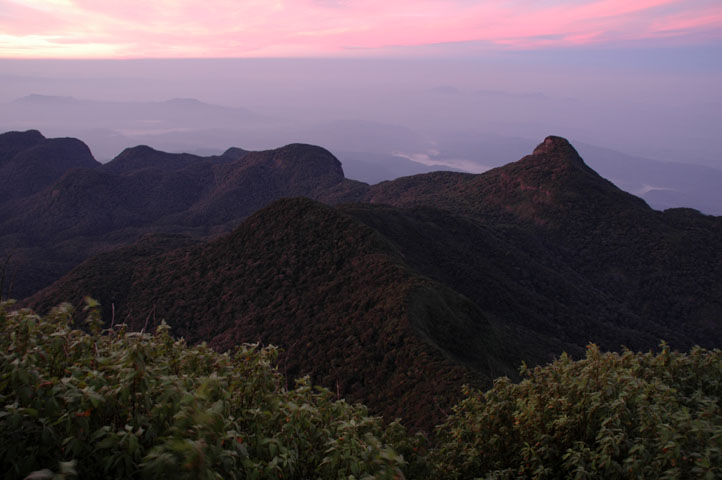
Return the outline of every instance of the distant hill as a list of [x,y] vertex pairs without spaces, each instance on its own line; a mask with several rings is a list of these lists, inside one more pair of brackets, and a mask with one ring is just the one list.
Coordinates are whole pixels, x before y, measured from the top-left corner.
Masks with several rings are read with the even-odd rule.
[[87,146],[77,139],[65,138],[47,139],[39,132],[34,130],[23,132],[11,132],[0,134],[0,203],[13,199],[31,195],[41,190],[60,178],[67,171],[74,168],[94,168],[100,165],[95,160]]
[[94,161],[87,148],[80,141],[71,139],[46,139],[37,131],[11,132],[0,135],[0,154],[2,158],[0,183],[5,186],[0,204],[0,252],[11,261],[18,273],[12,294],[21,298],[47,285],[92,254],[132,242],[145,233],[180,233],[200,237],[228,231],[253,212],[280,197],[305,196],[333,203],[359,199],[366,186],[344,178],[341,164],[326,150],[315,146],[296,144],[264,152],[247,152],[238,148],[229,149],[223,155],[207,157],[160,152],[144,145],[127,149],[104,166]]
[[[590,341],[609,349],[654,350],[662,339],[677,348],[722,346],[722,219],[683,209],[656,212],[642,200],[617,188],[588,167],[571,145],[560,137],[548,137],[533,153],[515,162],[479,175],[439,171],[370,186],[344,180],[341,169],[322,148],[294,145],[274,152],[248,153],[239,162],[276,168],[268,183],[265,192],[317,184],[314,196],[328,203],[356,201],[333,208],[307,199],[280,200],[254,214],[232,232],[207,243],[184,244],[180,237],[146,237],[143,243],[89,259],[58,282],[28,299],[26,303],[41,310],[66,299],[77,303],[88,293],[102,301],[107,321],[136,318],[130,327],[140,329],[167,318],[176,334],[223,349],[240,342],[255,341],[280,345],[287,353],[278,365],[292,375],[310,373],[315,380],[390,417],[399,415],[416,428],[429,428],[446,410],[462,383],[485,384],[498,375],[511,375],[521,360],[532,364],[549,361],[564,351],[580,357]],[[249,167],[224,176],[229,191],[242,192],[238,185],[250,185]],[[241,196],[220,196],[218,202],[198,205],[243,205]],[[305,153],[307,169],[300,173],[294,165]],[[182,214],[177,225],[199,218]],[[223,209],[207,206],[207,215]]]
[[42,126],[47,126],[62,122],[75,126],[116,127],[131,131],[143,128],[150,128],[158,131],[194,128],[209,124],[218,125],[225,123],[246,123],[263,121],[265,117],[243,108],[221,106],[207,103],[191,98],[175,98],[163,101],[147,102],[131,102],[86,100],[65,96],[30,94],[3,105],[7,116],[12,115],[17,122],[36,122]]

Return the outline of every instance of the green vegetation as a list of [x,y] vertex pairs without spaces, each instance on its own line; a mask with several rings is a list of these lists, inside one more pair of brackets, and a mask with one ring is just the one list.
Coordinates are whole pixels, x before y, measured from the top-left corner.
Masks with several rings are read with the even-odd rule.
[[311,386],[303,379],[290,391],[275,367],[276,348],[244,345],[222,355],[203,345],[190,347],[171,337],[164,323],[152,334],[127,332],[125,325],[102,330],[96,303],[88,301],[83,330],[73,328],[73,311],[64,304],[42,318],[28,310],[11,311],[8,303],[0,304],[0,470],[9,478],[394,478],[716,478],[722,477],[722,352],[696,348],[686,355],[662,346],[661,353],[603,353],[591,344],[584,359],[576,361],[565,355],[546,367],[522,368],[522,381],[515,384],[503,377],[487,392],[465,389],[465,396],[444,424],[438,426],[430,444],[422,435],[410,436],[398,422],[385,423],[359,405],[350,405],[324,389]]
[[245,345],[228,354],[219,354],[203,345],[190,347],[168,335],[168,328],[162,324],[153,335],[126,332],[124,327],[101,332],[96,304],[87,305],[89,333],[71,329],[71,309],[65,304],[42,319],[30,311],[0,312],[0,406],[0,470],[9,478],[24,478],[33,472],[32,478],[146,478],[327,478],[402,477],[401,468],[409,469],[400,452],[412,451],[422,437],[408,437],[398,422],[385,426],[380,418],[369,417],[364,407],[337,400],[325,389],[312,388],[307,381],[300,381],[293,390],[284,389],[284,380],[273,367],[277,349]]
[[467,390],[468,397],[459,403],[445,425],[438,428],[440,447],[432,453],[439,478],[520,478],[553,479],[560,478],[593,479],[722,478],[722,352],[694,348],[689,355],[672,352],[665,344],[659,354],[601,353],[595,345],[589,345],[585,359],[574,361],[565,355],[548,366],[522,370],[523,380],[516,385],[504,378],[496,381],[493,388],[484,393]]

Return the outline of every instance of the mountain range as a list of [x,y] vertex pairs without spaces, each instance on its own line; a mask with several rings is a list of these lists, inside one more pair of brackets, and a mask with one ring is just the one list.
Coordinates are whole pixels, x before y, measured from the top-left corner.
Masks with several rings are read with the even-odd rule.
[[[478,173],[507,163],[532,150],[538,141],[539,132],[548,131],[549,115],[537,128],[527,123],[532,110],[535,116],[553,109],[556,115],[566,119],[578,116],[575,109],[601,113],[602,105],[585,106],[570,99],[552,99],[538,93],[524,94],[496,91],[463,92],[448,85],[428,92],[393,110],[399,112],[420,110],[405,119],[375,114],[371,120],[359,114],[364,108],[332,113],[314,107],[297,111],[287,102],[279,109],[251,102],[252,109],[208,103],[192,98],[172,98],[161,101],[122,101],[92,100],[67,96],[31,94],[0,104],[0,131],[37,128],[47,134],[82,138],[100,162],[105,163],[114,158],[127,146],[143,144],[159,150],[209,156],[222,154],[224,145],[240,145],[256,150],[299,141],[324,146],[343,163],[346,177],[372,184],[400,177],[441,170],[451,170]],[[676,130],[669,138],[675,140],[674,155],[661,146],[667,139],[631,140],[631,144],[647,144],[646,154],[613,144],[630,133],[608,137],[600,132],[615,122],[616,115],[595,119],[606,126],[594,129],[594,135],[584,134],[568,125],[555,128],[574,133],[574,144],[591,167],[623,189],[643,198],[654,208],[691,207],[711,215],[722,215],[722,175],[714,146],[700,157],[703,142],[698,138],[683,141]],[[711,127],[715,110],[707,106],[708,114],[685,120],[683,129],[690,129],[690,122],[704,124],[694,130],[698,135],[715,137]],[[516,120],[502,128],[501,113],[515,116]],[[299,96],[295,99],[307,104],[310,99]],[[379,106],[379,100],[367,103]],[[339,104],[350,100],[345,96]],[[395,101],[388,99],[388,108]],[[437,112],[432,117],[426,111]]]
[[[278,366],[290,376],[307,375],[350,400],[361,400],[389,418],[399,416],[416,429],[430,429],[459,397],[461,384],[486,385],[500,375],[514,376],[520,362],[544,363],[565,351],[577,357],[591,341],[607,349],[655,349],[663,339],[676,348],[722,346],[722,219],[688,209],[653,210],[641,199],[623,191],[591,169],[565,138],[547,137],[529,156],[479,175],[436,171],[372,185],[346,179],[339,161],[324,148],[297,144],[259,153],[233,149],[214,157],[162,153],[144,146],[128,149],[106,165],[92,163],[82,149],[61,148],[63,164],[30,188],[3,176],[8,193],[0,206],[0,245],[18,272],[14,286],[25,304],[43,311],[63,300],[79,304],[87,294],[101,301],[107,322],[127,322],[133,329],[151,329],[163,319],[189,342],[206,341],[221,351],[243,342],[273,343],[284,349]],[[46,139],[36,131],[0,135],[0,172],[15,172],[29,161],[56,163],[48,148],[78,141]]]
[[[0,136],[0,168],[5,175],[0,180],[6,193],[0,207],[0,247],[19,271],[14,287],[14,295],[23,297],[50,283],[89,255],[131,242],[146,233],[181,233],[201,237],[228,231],[242,219],[275,199],[286,196],[305,196],[325,201],[350,201],[360,197],[363,184],[345,179],[340,163],[330,153],[319,147],[292,145],[266,152],[247,152],[233,147],[219,156],[203,157],[187,154],[169,154],[142,146],[127,149],[106,165],[96,162],[81,142],[73,139],[45,139],[37,130],[22,133],[12,132]],[[36,176],[22,176],[26,170]]]

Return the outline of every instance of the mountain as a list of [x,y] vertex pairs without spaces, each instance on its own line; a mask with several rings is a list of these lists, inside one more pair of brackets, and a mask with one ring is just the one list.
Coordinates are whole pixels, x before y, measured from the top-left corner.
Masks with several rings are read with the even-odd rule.
[[[479,175],[445,172],[424,174],[369,186],[344,180],[340,167],[324,150],[295,145],[276,152],[248,153],[238,161],[297,172],[291,175],[276,174],[266,190],[300,184],[308,188],[322,177],[316,196],[329,203],[351,198],[357,202],[332,207],[306,199],[281,199],[255,213],[234,230],[209,242],[188,243],[181,237],[146,237],[142,243],[90,258],[53,285],[33,295],[24,303],[42,311],[61,301],[80,302],[88,293],[102,301],[106,321],[128,321],[133,329],[150,329],[162,319],[189,342],[206,341],[221,351],[243,342],[274,343],[286,351],[278,366],[292,376],[306,374],[352,400],[361,400],[389,419],[399,415],[416,428],[427,429],[442,417],[464,383],[483,386],[499,375],[512,375],[521,360],[533,365],[546,362],[565,351],[580,357],[590,341],[612,351],[626,346],[636,350],[656,349],[662,339],[679,348],[722,346],[722,250],[722,219],[684,208],[656,212],[642,200],[617,188],[592,170],[565,138],[549,137],[521,160]],[[225,176],[231,191],[249,183],[252,170],[232,170],[238,174]],[[223,196],[206,214],[240,202]],[[303,173],[294,166],[308,152]]]
[[[592,105],[570,99],[548,98],[540,94],[496,91],[466,91],[447,85],[439,85],[416,98],[403,108],[394,108],[404,115],[374,116],[378,121],[349,117],[350,111],[343,110],[335,114],[312,107],[313,112],[300,112],[291,105],[300,95],[276,109],[257,103],[254,108],[274,115],[263,115],[244,108],[216,105],[190,98],[176,98],[151,102],[90,100],[65,96],[29,95],[0,105],[0,130],[38,128],[49,136],[75,137],[83,139],[98,160],[105,164],[130,145],[147,145],[161,151],[209,156],[222,153],[220,147],[240,144],[257,151],[295,142],[323,145],[343,163],[346,177],[371,184],[404,176],[449,169],[477,173],[506,164],[530,151],[537,142],[539,133],[549,129],[549,115],[532,120],[530,112],[547,112],[553,109],[560,118],[577,118],[581,112],[605,110],[607,105]],[[569,132],[588,165],[626,191],[643,198],[655,209],[690,207],[712,215],[722,215],[722,175],[713,145],[704,146],[695,138],[676,142],[674,155],[659,145],[659,133],[644,141],[629,132],[614,135],[619,151],[582,142],[604,142],[605,137],[598,128],[587,134],[565,121],[553,128]],[[708,126],[714,124],[715,109],[706,105],[707,115],[695,116],[695,121],[714,138]],[[614,129],[618,113],[594,120]],[[507,120],[502,122],[498,115],[483,119],[477,114],[484,111],[504,112]],[[392,106],[399,99],[396,94],[394,99],[376,100],[367,104]],[[646,144],[646,153],[628,154],[639,149],[640,142]],[[353,108],[354,115],[360,115],[363,109]],[[673,122],[677,115],[666,115]]]
[[101,165],[94,161],[87,148],[77,139],[44,139],[37,131],[24,133],[12,132],[2,136],[0,173],[6,174],[0,180],[6,187],[0,207],[0,252],[11,260],[18,273],[13,294],[21,298],[51,283],[90,255],[132,242],[147,233],[181,233],[199,238],[229,231],[250,214],[279,197],[304,196],[332,203],[359,199],[366,185],[345,179],[340,162],[324,149],[310,145],[294,144],[270,151],[248,152],[238,148],[231,148],[221,155],[207,157],[160,152],[144,145],[127,149],[107,164]]
[[46,139],[39,131],[31,130],[26,132],[8,132],[0,135],[0,203],[16,198],[30,195],[43,189],[58,179],[67,171],[74,168],[94,168],[100,165],[95,160],[87,146],[77,139],[69,138]]
[[535,148],[534,152],[518,161],[477,175],[440,172],[403,178],[393,182],[384,182],[370,188],[368,200],[373,203],[388,203],[402,206],[431,205],[482,218],[488,217],[524,220],[539,225],[563,221],[568,215],[603,216],[606,208],[613,206],[635,210],[650,210],[644,201],[618,189],[587,166],[572,146],[566,140],[559,137],[547,137],[544,142]]
[[[561,261],[575,273],[585,278],[601,293],[622,303],[629,312],[671,329],[684,345],[690,345],[682,337],[704,345],[718,345],[722,328],[718,319],[722,317],[722,279],[719,274],[722,263],[722,252],[717,246],[722,239],[722,220],[690,209],[673,209],[662,212],[653,210],[642,200],[619,189],[590,169],[567,141],[558,137],[549,137],[528,156],[516,162],[476,176],[441,172],[386,182],[371,187],[368,201],[405,207],[429,205],[469,217],[505,233],[508,242],[534,254],[535,258],[546,262]],[[616,312],[621,323],[634,321]]]
[[[310,374],[317,381],[351,400],[364,400],[377,412],[391,418],[402,417],[412,426],[429,428],[443,417],[442,411],[451,405],[463,383],[479,383],[478,375],[452,360],[460,359],[499,373],[514,372],[500,360],[495,332],[483,313],[463,296],[408,269],[393,246],[376,232],[340,211],[306,199],[281,200],[253,215],[232,233],[210,242],[154,255],[155,239],[89,259],[57,283],[28,300],[39,309],[47,309],[60,298],[75,302],[90,294],[101,301],[110,320],[130,322],[130,329],[152,329],[164,318],[172,327],[174,333],[193,343],[203,341],[223,351],[244,342],[272,343],[285,349],[278,367],[291,376]],[[461,344],[467,347],[463,352],[453,346]]]
[[[189,98],[174,98],[162,101],[101,101],[63,96],[31,94],[2,104],[0,108],[0,125],[8,129],[36,128],[54,135],[81,137],[90,147],[96,158],[104,163],[115,157],[126,146],[140,144],[150,144],[157,148],[172,151],[195,152],[198,148],[207,147],[210,140],[213,147],[247,137],[243,132],[270,129],[278,124],[274,120],[244,108],[216,105]],[[232,129],[229,134],[218,136],[206,132]]]

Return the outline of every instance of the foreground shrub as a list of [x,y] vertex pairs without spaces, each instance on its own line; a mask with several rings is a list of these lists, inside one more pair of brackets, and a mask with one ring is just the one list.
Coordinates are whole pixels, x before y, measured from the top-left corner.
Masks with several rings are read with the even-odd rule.
[[154,334],[128,333],[123,326],[101,331],[96,304],[86,306],[87,324],[82,331],[72,327],[73,311],[65,304],[43,318],[29,311],[6,311],[7,304],[0,304],[0,468],[6,478],[236,478],[241,479],[374,478],[520,478],[551,479],[722,478],[722,352],[695,348],[688,354],[673,352],[664,344],[659,354],[603,353],[591,344],[584,359],[575,362],[565,355],[550,365],[521,371],[523,379],[518,385],[500,378],[488,392],[465,389],[466,396],[445,423],[439,426],[431,449],[421,435],[410,436],[399,422],[384,424],[360,405],[350,405],[303,379],[290,391],[275,368],[276,348],[243,345],[231,353],[219,354],[202,345],[190,347],[170,336],[168,327],[162,324]]
[[590,345],[585,360],[573,361],[566,355],[548,366],[522,370],[523,381],[514,385],[507,379],[497,380],[492,389],[484,393],[467,389],[467,397],[456,407],[446,423],[438,428],[439,446],[432,458],[438,478],[573,478],[580,479],[649,478],[722,478],[722,352],[695,348],[688,355],[673,352],[664,344],[660,354],[601,353],[596,346]]
[[101,331],[96,307],[91,302],[88,309],[88,333],[73,328],[71,307],[61,305],[43,319],[30,311],[7,312],[4,304],[0,308],[0,469],[7,478],[64,478],[76,476],[80,478],[339,478],[373,476],[377,478],[402,478],[406,462],[387,440],[394,442],[402,452],[416,448],[421,437],[409,437],[398,423],[385,427],[379,418],[370,417],[364,407],[335,400],[327,390],[311,387],[306,379],[299,381],[294,390],[285,390],[283,380],[274,367],[276,348],[245,345],[228,354],[219,354],[202,345],[190,347],[170,336],[164,324],[153,335],[127,332],[123,327]]

